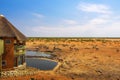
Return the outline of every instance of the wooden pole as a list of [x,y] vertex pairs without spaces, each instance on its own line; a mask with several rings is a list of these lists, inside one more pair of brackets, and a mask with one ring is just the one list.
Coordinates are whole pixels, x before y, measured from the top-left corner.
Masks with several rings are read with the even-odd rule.
[[2,68],[2,55],[4,52],[4,42],[1,38],[0,40],[0,76],[1,78]]
[[2,55],[0,55],[0,76],[1,78],[2,68]]

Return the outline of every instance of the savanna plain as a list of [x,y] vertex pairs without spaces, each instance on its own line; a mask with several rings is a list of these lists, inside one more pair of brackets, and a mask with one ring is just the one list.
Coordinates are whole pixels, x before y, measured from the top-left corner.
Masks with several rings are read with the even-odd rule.
[[[52,57],[51,59],[58,62],[57,68],[54,69],[49,71],[37,70],[37,73],[29,76],[29,75],[14,77],[10,77],[5,79],[8,80],[48,80],[120,80],[120,38],[44,38],[34,37],[36,38],[31,37],[27,40],[26,44],[26,48],[27,50],[43,52],[50,53],[55,57]],[[4,78],[3,80],[5,80]]]

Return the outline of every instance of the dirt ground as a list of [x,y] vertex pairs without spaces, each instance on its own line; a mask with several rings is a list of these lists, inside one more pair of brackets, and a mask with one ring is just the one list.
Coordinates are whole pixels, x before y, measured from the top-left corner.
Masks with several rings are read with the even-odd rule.
[[[35,39],[31,38],[33,39],[29,39],[26,44],[26,49],[28,50],[32,50],[44,52],[50,52],[54,53],[55,57],[52,59],[61,63],[61,64],[58,69],[55,70],[51,73],[50,71],[49,76],[50,74],[49,79],[35,79],[38,80],[120,80],[120,39],[85,39],[74,38],[72,39],[51,39]],[[48,76],[48,74],[45,74],[47,73],[43,71],[42,74],[36,74],[37,77],[43,76],[44,78],[46,75]],[[58,77],[58,76],[62,76],[63,77]]]
[[39,39],[37,40],[29,40],[27,43],[27,49],[32,49],[38,51],[49,52],[53,52],[56,56],[54,59],[60,62],[61,62],[61,64],[59,68],[55,71],[55,73],[63,75],[69,77],[74,80],[120,80],[120,39]]

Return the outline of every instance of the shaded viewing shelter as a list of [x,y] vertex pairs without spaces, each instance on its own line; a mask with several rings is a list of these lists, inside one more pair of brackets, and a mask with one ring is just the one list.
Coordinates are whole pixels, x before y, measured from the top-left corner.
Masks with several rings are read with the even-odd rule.
[[25,66],[24,67],[26,66],[25,59],[25,43],[26,37],[17,29],[2,15],[0,15],[0,71],[5,70],[9,70],[17,68],[21,66]]

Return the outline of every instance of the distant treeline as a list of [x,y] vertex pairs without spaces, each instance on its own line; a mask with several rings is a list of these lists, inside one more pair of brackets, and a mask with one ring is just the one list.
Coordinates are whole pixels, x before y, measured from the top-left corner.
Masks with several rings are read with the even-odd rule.
[[28,37],[28,39],[33,39],[31,38],[40,39],[120,39],[120,37]]
[[40,40],[51,41],[51,40],[54,41],[60,41],[58,40],[64,41],[68,40],[69,41],[103,41],[103,42],[107,40],[107,41],[110,40],[120,40],[120,37],[28,37],[28,41]]

